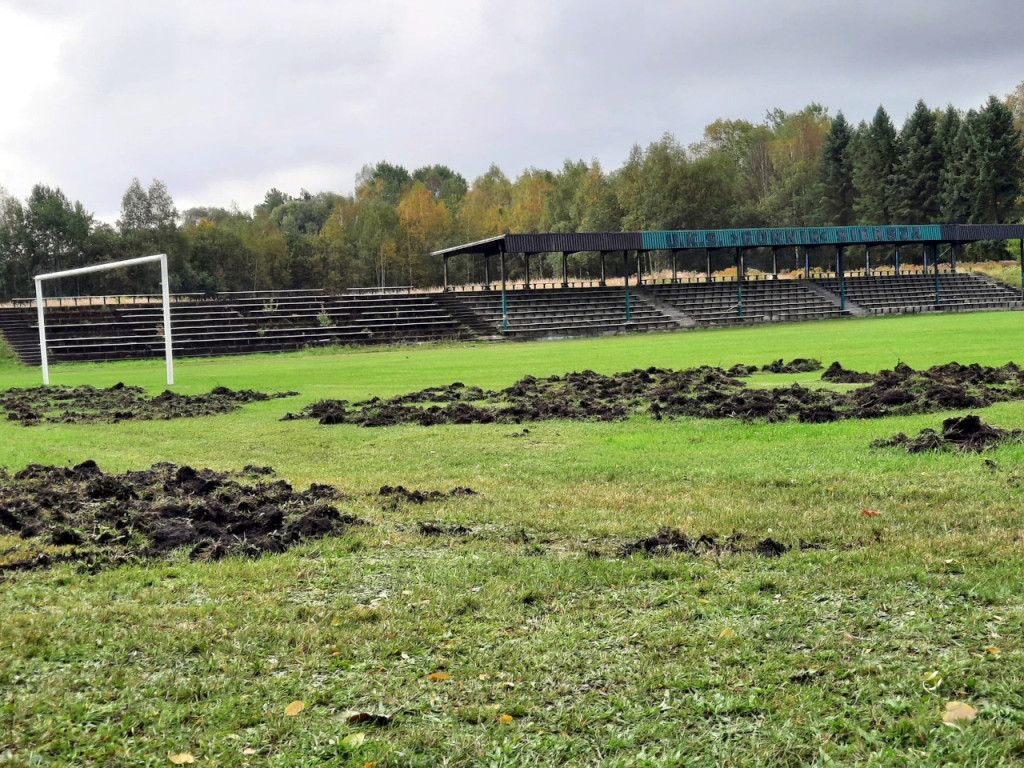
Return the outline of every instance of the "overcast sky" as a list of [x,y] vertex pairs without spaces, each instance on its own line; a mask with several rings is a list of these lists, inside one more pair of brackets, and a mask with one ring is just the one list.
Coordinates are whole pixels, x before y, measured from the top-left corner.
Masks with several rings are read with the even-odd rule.
[[511,178],[528,166],[557,169],[565,158],[599,159],[608,170],[620,167],[633,143],[647,144],[669,131],[686,144],[699,139],[706,124],[720,117],[760,121],[772,107],[795,110],[815,100],[855,122],[869,118],[881,103],[900,125],[919,97],[932,106],[977,107],[992,93],[1002,97],[1024,79],[1024,3],[1020,0],[632,0],[360,0],[248,0],[236,2],[181,0],[0,0],[0,186],[23,198],[38,181],[58,186],[103,219],[114,220],[131,177],[164,180],[180,209],[202,204],[251,209],[269,189],[351,192],[360,167],[385,159],[409,168],[442,162],[472,179],[496,161]]

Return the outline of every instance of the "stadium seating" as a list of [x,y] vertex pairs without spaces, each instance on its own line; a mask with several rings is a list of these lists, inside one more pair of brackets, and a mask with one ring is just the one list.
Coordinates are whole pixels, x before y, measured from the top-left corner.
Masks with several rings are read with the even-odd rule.
[[[208,300],[172,302],[172,345],[176,357],[209,356],[288,350],[328,344],[362,344],[408,342],[473,337],[472,333],[438,305],[433,294],[377,295],[358,294],[334,296],[267,292],[257,297],[214,297]],[[51,362],[90,361],[152,357],[164,354],[162,306],[158,303],[141,303],[48,307],[46,311],[47,350]],[[39,364],[38,331],[35,308],[0,308],[0,329],[23,362]]]
[[508,329],[503,328],[501,291],[455,292],[444,294],[439,299],[450,312],[483,336],[519,339],[595,335],[670,329],[679,327],[675,320],[658,309],[635,289],[630,292],[630,319],[626,318],[625,289],[614,287],[523,289],[507,291]]
[[[623,287],[521,288],[506,292],[508,327],[503,326],[500,291],[456,291],[444,293],[370,293],[358,291],[337,295],[308,291],[182,297],[172,302],[173,349],[176,357],[211,356],[289,350],[327,344],[379,344],[447,339],[512,339],[549,338],[842,317],[848,315],[1024,308],[1020,292],[980,274],[960,273],[939,275],[938,303],[935,276],[919,274],[852,276],[845,280],[846,309],[840,310],[839,283],[835,278],[795,279],[651,284],[630,288],[630,318],[626,320],[626,296]],[[48,355],[52,362],[92,361],[163,356],[163,311],[159,302],[145,297],[137,303],[67,303],[46,308]],[[25,364],[40,364],[36,309],[27,302],[0,310],[0,332]]]
[[[936,294],[936,279],[934,275],[912,274],[895,275],[891,274],[849,278],[844,281],[847,301],[872,314],[907,313],[931,311],[970,311],[992,309],[1019,309],[1023,307],[1020,292],[983,275],[962,272],[941,274],[938,278],[939,288]],[[814,280],[816,284],[838,296],[840,288],[838,280],[834,277]]]
[[739,287],[736,282],[657,284],[644,288],[656,299],[693,318],[698,325],[732,325],[749,323],[803,320],[840,317],[850,313],[839,309],[838,301],[812,289],[800,280],[744,280]]

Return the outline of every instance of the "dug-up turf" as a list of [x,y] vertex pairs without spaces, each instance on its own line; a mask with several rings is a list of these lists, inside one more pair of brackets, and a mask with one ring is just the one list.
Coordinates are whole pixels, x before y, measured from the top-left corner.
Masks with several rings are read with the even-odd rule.
[[153,397],[148,397],[142,388],[118,383],[108,388],[52,386],[29,388],[12,388],[0,393],[0,410],[7,413],[7,419],[28,426],[37,425],[43,422],[73,423],[80,422],[118,422],[128,420],[162,420],[227,413],[236,410],[246,403],[298,395],[295,391],[269,394],[252,390],[235,391],[224,387],[216,387],[209,394],[183,395],[167,390]]
[[165,463],[154,464],[150,469],[110,475],[104,472],[91,459],[71,468],[33,464],[10,476],[0,469],[0,533],[59,547],[74,547],[55,558],[46,554],[0,565],[0,571],[46,567],[56,560],[76,560],[101,565],[164,555],[178,548],[188,547],[191,559],[213,560],[232,553],[251,556],[282,552],[298,542],[342,532],[350,526],[369,524],[351,515],[343,514],[329,502],[344,497],[333,486],[316,484],[299,493],[283,480],[261,480],[271,471],[265,467],[248,467],[238,475]]
[[[0,550],[0,571],[42,568],[58,562],[81,561],[96,568],[165,555],[180,548],[187,548],[192,559],[213,560],[232,554],[254,557],[267,553],[281,553],[300,541],[341,534],[351,527],[371,525],[357,516],[342,513],[334,503],[356,499],[328,484],[313,483],[306,491],[297,491],[285,480],[269,478],[275,473],[271,467],[247,465],[240,473],[227,473],[160,462],[146,470],[106,474],[91,459],[70,468],[32,464],[12,475],[0,467],[0,535],[15,536],[40,543],[36,550],[57,547],[58,554],[41,553],[31,557],[5,561],[4,556],[21,550]],[[383,486],[379,491],[360,494],[388,510],[478,494],[472,488],[458,487],[446,492]],[[469,529],[440,528],[423,530],[424,535],[463,534]]]
[[928,428],[924,429],[915,437],[911,438],[903,433],[898,433],[891,438],[875,440],[871,446],[876,448],[895,447],[904,448],[907,453],[954,451],[965,453],[978,453],[1007,442],[1021,442],[1024,434],[1021,430],[1007,430],[984,423],[979,416],[971,414],[961,417],[955,417],[944,420],[940,432]]
[[[822,376],[825,381],[866,384],[846,391],[792,385],[771,389],[750,388],[737,377],[751,374],[753,366],[735,366],[728,371],[713,366],[675,370],[654,367],[607,375],[588,370],[540,379],[528,376],[501,391],[488,391],[458,382],[445,387],[434,387],[386,399],[375,398],[354,403],[343,400],[323,400],[310,404],[297,414],[287,413],[283,419],[313,418],[324,424],[350,424],[372,427],[406,424],[432,425],[443,424],[520,423],[554,419],[609,421],[647,412],[657,419],[682,417],[731,418],[777,422],[794,419],[807,423],[824,423],[851,418],[870,418],[985,407],[997,401],[1024,400],[1024,372],[1013,362],[1001,367],[967,366],[954,362],[918,371],[904,364],[874,374],[851,371],[834,362]],[[764,369],[781,370],[793,365],[801,372],[818,361],[795,360],[788,364],[779,360]]]
[[[667,528],[658,531],[654,535],[627,542],[619,547],[618,554],[625,556],[640,554],[647,556],[682,554],[697,556],[707,553],[750,553],[769,558],[779,557],[792,549],[792,547],[769,537],[754,543],[747,543],[745,534],[735,532],[722,540],[711,534],[705,534],[698,537],[691,537],[681,530]],[[799,550],[822,549],[821,545],[801,540],[798,545]]]

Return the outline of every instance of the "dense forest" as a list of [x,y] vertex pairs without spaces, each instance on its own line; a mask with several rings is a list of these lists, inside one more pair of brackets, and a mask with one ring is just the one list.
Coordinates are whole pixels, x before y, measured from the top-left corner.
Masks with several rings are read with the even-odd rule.
[[[458,172],[439,164],[412,170],[383,161],[361,170],[353,194],[269,191],[251,212],[211,207],[178,211],[166,185],[157,179],[145,187],[135,178],[125,192],[116,226],[96,222],[80,202],[71,202],[59,189],[37,184],[24,202],[0,191],[0,300],[33,294],[33,274],[159,252],[170,254],[173,290],[180,292],[314,288],[340,291],[350,287],[392,285],[435,286],[441,281],[441,263],[429,254],[433,249],[508,232],[591,231],[946,222],[995,223],[1020,221],[1024,209],[1024,161],[1021,136],[1024,125],[1024,82],[1003,101],[993,96],[978,109],[931,109],[921,100],[899,129],[881,106],[871,121],[855,125],[815,103],[797,112],[773,111],[760,123],[720,119],[707,126],[701,140],[685,146],[669,133],[645,148],[635,144],[622,166],[609,172],[596,161],[566,160],[559,170],[527,169],[512,180],[496,164],[470,183]],[[155,290],[153,271],[138,268],[67,280],[59,291],[119,294]],[[478,280],[477,265],[457,259],[451,264],[454,281]],[[570,258],[574,274],[593,274],[595,256],[577,253]],[[967,256],[999,256],[1004,244],[978,244]],[[554,274],[554,256],[546,271]]]

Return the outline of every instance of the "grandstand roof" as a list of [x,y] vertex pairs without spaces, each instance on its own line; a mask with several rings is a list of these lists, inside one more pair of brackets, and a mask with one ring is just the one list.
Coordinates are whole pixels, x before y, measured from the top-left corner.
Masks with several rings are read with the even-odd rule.
[[507,234],[435,251],[434,256],[479,255],[488,256],[500,253],[528,253],[633,250],[637,251],[804,246],[912,243],[955,243],[1024,238],[1024,224],[926,224],[909,225],[721,229],[596,233],[557,233]]

